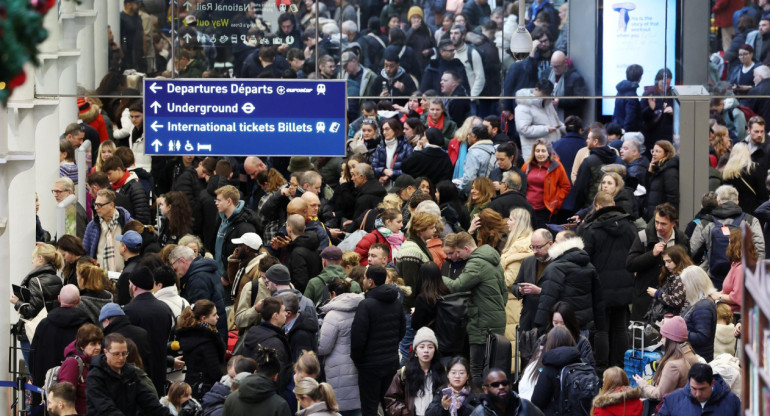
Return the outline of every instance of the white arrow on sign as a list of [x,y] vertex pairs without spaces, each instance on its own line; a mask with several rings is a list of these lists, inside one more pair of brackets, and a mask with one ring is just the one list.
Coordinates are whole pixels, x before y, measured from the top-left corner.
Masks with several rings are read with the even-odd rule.
[[205,150],[210,151],[212,150],[211,144],[203,144],[197,143],[197,151]]
[[163,88],[156,85],[158,84],[154,82],[153,83],[149,88],[153,93],[157,93],[157,90],[161,90]]
[[163,145],[157,138],[151,145],[153,147],[154,147],[155,152],[157,152],[159,151],[159,147]]
[[243,112],[247,114],[251,114],[254,110],[255,108],[253,104],[249,102],[243,104],[242,107]]
[[154,120],[150,127],[156,132],[158,131],[158,128],[163,128],[163,126],[162,124],[158,124],[157,120]]
[[183,37],[186,43],[189,43],[190,41],[191,35],[188,33],[183,36]]
[[183,6],[185,6],[187,11],[189,11],[191,7],[191,2],[190,4],[189,0],[184,3],[183,2]]
[[157,101],[155,101],[149,106],[154,110],[154,114],[157,114],[158,109],[162,107]]

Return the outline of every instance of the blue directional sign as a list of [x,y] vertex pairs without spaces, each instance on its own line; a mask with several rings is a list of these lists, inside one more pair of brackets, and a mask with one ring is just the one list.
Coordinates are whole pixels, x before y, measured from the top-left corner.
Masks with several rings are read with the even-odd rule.
[[169,79],[163,80],[144,80],[144,113],[145,153],[151,155],[253,155],[276,156],[345,156],[346,87],[344,81],[290,80],[242,80]]

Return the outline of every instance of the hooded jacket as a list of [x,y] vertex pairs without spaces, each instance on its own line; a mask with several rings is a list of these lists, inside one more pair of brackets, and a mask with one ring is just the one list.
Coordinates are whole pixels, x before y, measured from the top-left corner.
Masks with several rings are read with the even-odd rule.
[[[391,97],[409,96],[418,89],[411,76],[403,66],[399,65],[395,75],[392,77],[388,76],[385,69],[381,69],[374,83],[374,87],[378,93],[382,91],[382,84],[386,83],[386,88]],[[407,100],[399,99],[394,100],[395,104],[405,105]],[[403,85],[403,90],[399,90],[393,85],[397,82],[401,82]],[[415,61],[412,66],[414,71],[418,70],[418,66]],[[404,58],[409,52],[414,53],[413,51],[403,53],[402,59],[406,60],[408,58]],[[408,46],[407,49],[411,50]]]
[[[532,147],[536,139],[540,138],[544,138],[547,142],[552,143],[559,139],[567,131],[564,125],[560,120],[552,100],[547,100],[542,97],[536,97],[534,94],[534,89],[527,88],[516,91],[516,95],[522,97],[533,97],[531,98],[520,98],[516,101],[517,105],[515,109],[515,119],[516,127],[521,139],[521,154],[526,160],[532,153]],[[555,131],[549,133],[549,127],[557,127]]]
[[[559,211],[564,203],[571,189],[570,180],[564,168],[558,160],[549,160],[544,183],[543,197],[546,208],[553,214]],[[530,164],[523,164],[522,169],[528,176],[530,169]]]
[[346,293],[337,296],[320,309],[326,314],[320,330],[318,350],[318,355],[324,357],[324,368],[327,382],[333,387],[341,411],[360,409],[360,403],[358,383],[358,372],[351,357],[351,328],[355,313],[360,303],[365,297],[361,294]]
[[[70,382],[76,389],[76,399],[75,406],[78,413],[86,414],[86,381],[92,357],[87,355],[76,346],[76,342],[74,339],[64,350],[64,359],[61,364],[59,375],[58,382]],[[79,362],[73,356],[79,357],[83,362],[82,374],[79,369]]]
[[560,383],[560,378],[561,370],[567,365],[581,362],[580,354],[577,348],[573,346],[557,347],[545,353],[542,361],[543,367],[532,395],[532,403],[543,411],[545,415],[555,415],[559,405],[559,399],[561,390]]
[[192,304],[201,299],[206,299],[211,301],[216,305],[217,313],[219,316],[217,327],[220,337],[226,336],[227,332],[227,315],[225,307],[223,288],[217,270],[217,266],[214,260],[206,258],[196,258],[190,265],[187,272],[180,279],[181,290],[180,295]]
[[305,233],[292,240],[287,247],[288,254],[286,258],[286,263],[289,269],[292,283],[297,290],[304,292],[309,280],[320,273],[322,269],[322,265],[320,257],[316,251],[319,244],[317,234],[310,230],[306,230]]
[[587,224],[581,235],[585,245],[584,249],[589,256],[597,272],[602,289],[602,296],[607,308],[629,305],[633,299],[634,275],[626,270],[625,258],[637,235],[637,229],[630,219],[630,215],[625,213],[619,208],[615,206],[609,206],[600,209],[586,219]]
[[200,325],[177,329],[176,337],[180,344],[187,367],[185,382],[192,386],[201,383],[206,386],[213,386],[225,372],[225,348],[218,334],[210,329]]
[[[635,98],[629,98],[627,99],[615,100],[614,112],[612,121],[618,124],[627,132],[633,132],[640,131],[642,126],[641,119],[641,109],[639,100]],[[637,97],[637,91],[639,87],[639,83],[626,80],[623,80],[616,85],[618,96],[633,97]]]
[[86,312],[90,322],[98,323],[98,318],[102,307],[108,303],[113,302],[113,297],[111,293],[105,290],[98,292],[87,290],[83,290],[81,293],[80,301],[76,307]]
[[89,322],[88,316],[82,310],[72,307],[60,307],[51,311],[39,324],[36,331],[36,336],[32,339],[29,360],[29,365],[33,382],[37,386],[41,387],[45,381],[45,375],[47,370],[60,364],[64,357],[63,351],[75,339],[80,326]]
[[351,327],[351,357],[359,371],[376,370],[386,374],[390,373],[398,367],[398,344],[405,334],[406,328],[406,321],[401,301],[399,299],[399,290],[393,285],[383,284],[367,291],[365,298],[358,306]]
[[140,409],[144,415],[163,416],[172,416],[167,407],[162,406],[154,392],[140,379],[136,368],[130,364],[125,364],[119,374],[112,370],[107,363],[105,355],[101,354],[92,358],[90,371],[86,380],[87,396],[87,414],[114,416],[133,415]]
[[652,172],[648,172],[647,194],[644,212],[644,218],[648,220],[654,216],[655,207],[661,203],[668,202],[678,209],[680,197],[679,194],[679,157],[675,156],[654,167]]
[[489,176],[496,163],[496,149],[491,140],[479,140],[472,144],[468,149],[463,167],[463,174],[460,187],[461,193],[469,194],[473,180],[481,176]]
[[589,154],[580,165],[576,179],[573,188],[576,193],[575,208],[582,208],[591,204],[595,196],[598,191],[601,179],[604,173],[601,168],[606,165],[615,163],[622,164],[623,162],[612,148],[608,146],[604,146],[590,149]]
[[739,415],[741,411],[741,402],[737,396],[733,394],[721,375],[714,373],[713,378],[714,384],[711,396],[703,407],[692,395],[689,382],[681,389],[675,391],[667,396],[664,400],[658,415],[662,416],[703,415]]
[[203,416],[221,416],[223,412],[225,402],[230,393],[230,387],[218,381],[209,391],[204,394],[200,404],[203,406]]
[[327,285],[336,279],[346,280],[347,276],[342,266],[338,265],[328,265],[316,276],[309,281],[303,295],[315,304],[322,300],[323,294],[324,293],[323,286]]
[[463,271],[457,279],[451,280],[445,277],[444,282],[452,293],[471,291],[467,312],[468,322],[466,328],[470,344],[485,344],[488,330],[501,335],[505,334],[506,316],[505,308],[508,297],[503,268],[500,263],[500,255],[494,248],[488,245],[481,245],[469,257]]
[[274,348],[283,367],[291,362],[290,349],[289,344],[283,329],[263,320],[260,324],[249,329],[246,334],[241,355],[248,357],[254,357],[260,345],[265,348]]
[[257,216],[253,211],[245,206],[245,201],[239,200],[235,209],[229,218],[226,218],[224,214],[220,213],[219,216],[221,221],[217,234],[215,246],[215,257],[219,275],[226,276],[226,265],[227,259],[234,251],[237,246],[232,240],[240,237],[247,232],[252,232],[256,233],[257,227]]
[[535,326],[545,329],[551,318],[551,312],[555,303],[559,301],[566,301],[572,305],[576,313],[581,329],[586,329],[591,322],[595,323],[596,329],[602,330],[604,325],[604,304],[601,287],[595,267],[591,264],[589,255],[584,249],[584,244],[580,238],[571,238],[554,244],[548,251],[551,261],[544,271],[539,283],[541,290],[537,313],[535,317]]
[[301,312],[287,334],[292,362],[295,362],[301,354],[303,350],[310,351],[316,351],[319,327],[318,320],[314,314],[310,315]]
[[593,416],[636,416],[642,414],[643,404],[641,400],[641,390],[638,388],[632,388],[625,386],[613,390],[613,391],[600,394],[594,398],[593,405]]

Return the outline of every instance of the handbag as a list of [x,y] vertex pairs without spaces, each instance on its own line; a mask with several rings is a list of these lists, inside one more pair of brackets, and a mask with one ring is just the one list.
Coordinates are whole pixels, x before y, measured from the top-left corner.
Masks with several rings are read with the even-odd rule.
[[[44,301],[43,306],[36,316],[33,318],[28,320],[23,318],[20,318],[24,323],[25,332],[28,340],[31,342],[34,336],[37,327],[42,320],[47,317],[47,310]],[[38,277],[37,281],[41,294],[43,293],[42,286]]]
[[337,246],[341,250],[344,252],[347,251],[354,251],[357,245],[361,240],[368,232],[363,229],[367,221],[368,216],[372,209],[369,209],[365,214],[359,229],[354,232],[347,235]]

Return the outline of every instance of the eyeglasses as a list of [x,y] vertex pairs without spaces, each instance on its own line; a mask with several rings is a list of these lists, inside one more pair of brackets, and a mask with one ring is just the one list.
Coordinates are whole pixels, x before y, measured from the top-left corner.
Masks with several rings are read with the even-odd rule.
[[106,352],[110,354],[110,355],[118,357],[126,357],[130,354],[126,351],[114,353],[109,351]]
[[95,201],[94,206],[97,208],[101,208],[112,203],[113,202],[100,203],[96,203]]
[[500,388],[501,386],[506,387],[510,385],[510,382],[506,380],[503,381],[493,382],[486,385],[488,387],[496,388]]
[[738,54],[739,58],[741,56],[748,56],[751,54],[747,52],[745,53],[740,53]]
[[176,263],[182,259],[182,257],[178,258],[171,263],[172,268]]
[[70,192],[67,190],[58,190],[54,189],[50,191],[52,194],[57,195],[67,192]]
[[463,370],[452,370],[454,371],[450,371],[449,374],[451,376],[463,376],[467,375],[467,372]]
[[548,242],[541,245],[530,245],[529,248],[533,250],[540,250],[542,249],[550,243],[551,242]]

